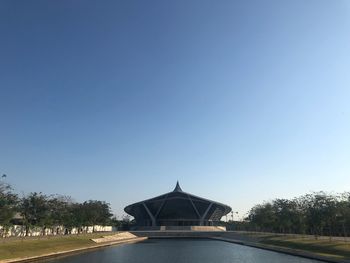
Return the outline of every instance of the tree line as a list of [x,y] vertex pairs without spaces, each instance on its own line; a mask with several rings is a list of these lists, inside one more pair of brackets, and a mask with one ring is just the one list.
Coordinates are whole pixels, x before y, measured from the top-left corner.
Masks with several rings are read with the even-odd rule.
[[[21,197],[14,193],[10,185],[0,180],[0,224],[3,228],[3,235],[15,224],[23,225],[25,230],[25,236],[28,236],[30,230],[34,228],[40,228],[43,232],[43,236],[49,229],[51,233],[60,234],[69,234],[73,228],[77,229],[78,233],[84,231],[84,227],[99,225],[116,225],[116,218],[112,216],[110,204],[103,201],[93,200],[89,200],[81,203],[73,201],[71,197],[59,195],[48,195],[41,193],[33,192]],[[59,233],[57,226],[63,226],[65,233]]]
[[317,236],[321,235],[334,236],[348,236],[350,228],[350,193],[334,194],[330,194],[323,192],[316,192],[291,199],[277,199],[254,206],[250,211],[244,226],[248,230],[283,233],[308,234]]

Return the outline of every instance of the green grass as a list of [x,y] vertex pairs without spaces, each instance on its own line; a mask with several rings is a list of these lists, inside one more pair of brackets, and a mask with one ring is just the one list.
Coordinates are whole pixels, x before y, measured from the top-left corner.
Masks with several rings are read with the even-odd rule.
[[350,259],[350,242],[336,241],[322,240],[318,240],[310,238],[305,238],[286,236],[276,236],[270,235],[268,236],[260,236],[260,243],[282,247],[300,250],[311,252],[319,255],[341,259]]
[[18,258],[37,256],[45,254],[80,248],[85,247],[90,247],[96,244],[89,239],[94,238],[101,237],[104,235],[109,235],[105,233],[100,234],[91,234],[77,235],[54,237],[43,237],[40,239],[28,239],[20,240],[0,241],[0,260]]

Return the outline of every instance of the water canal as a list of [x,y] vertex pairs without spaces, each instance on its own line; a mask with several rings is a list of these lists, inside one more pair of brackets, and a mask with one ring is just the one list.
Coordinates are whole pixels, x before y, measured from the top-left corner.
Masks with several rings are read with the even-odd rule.
[[143,242],[110,247],[98,250],[52,260],[43,261],[49,263],[83,263],[87,262],[92,263],[282,263],[316,263],[321,261],[307,259],[255,248],[214,240],[205,239],[150,239]]

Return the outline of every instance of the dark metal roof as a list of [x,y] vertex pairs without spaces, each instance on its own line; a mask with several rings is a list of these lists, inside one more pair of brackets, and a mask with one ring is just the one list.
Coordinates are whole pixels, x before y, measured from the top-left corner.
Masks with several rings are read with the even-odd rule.
[[123,209],[125,212],[130,213],[132,209],[131,208],[139,205],[143,206],[143,202],[144,203],[150,202],[158,200],[166,199],[177,196],[179,197],[183,196],[187,198],[196,199],[198,200],[207,202],[212,203],[215,205],[223,208],[225,212],[223,213],[225,214],[229,213],[232,210],[231,207],[222,203],[214,201],[191,194],[183,191],[179,184],[178,180],[173,191],[148,199],[129,205]]
[[178,181],[177,181],[175,189],[174,188],[173,192],[183,192],[180,186]]

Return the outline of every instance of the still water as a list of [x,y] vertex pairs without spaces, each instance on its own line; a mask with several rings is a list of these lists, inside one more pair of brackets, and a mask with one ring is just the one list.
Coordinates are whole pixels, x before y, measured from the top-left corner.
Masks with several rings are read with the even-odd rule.
[[110,247],[90,252],[48,261],[44,262],[57,263],[112,263],[298,263],[316,263],[321,261],[311,260],[278,253],[215,240],[197,239],[151,239],[143,242]]

